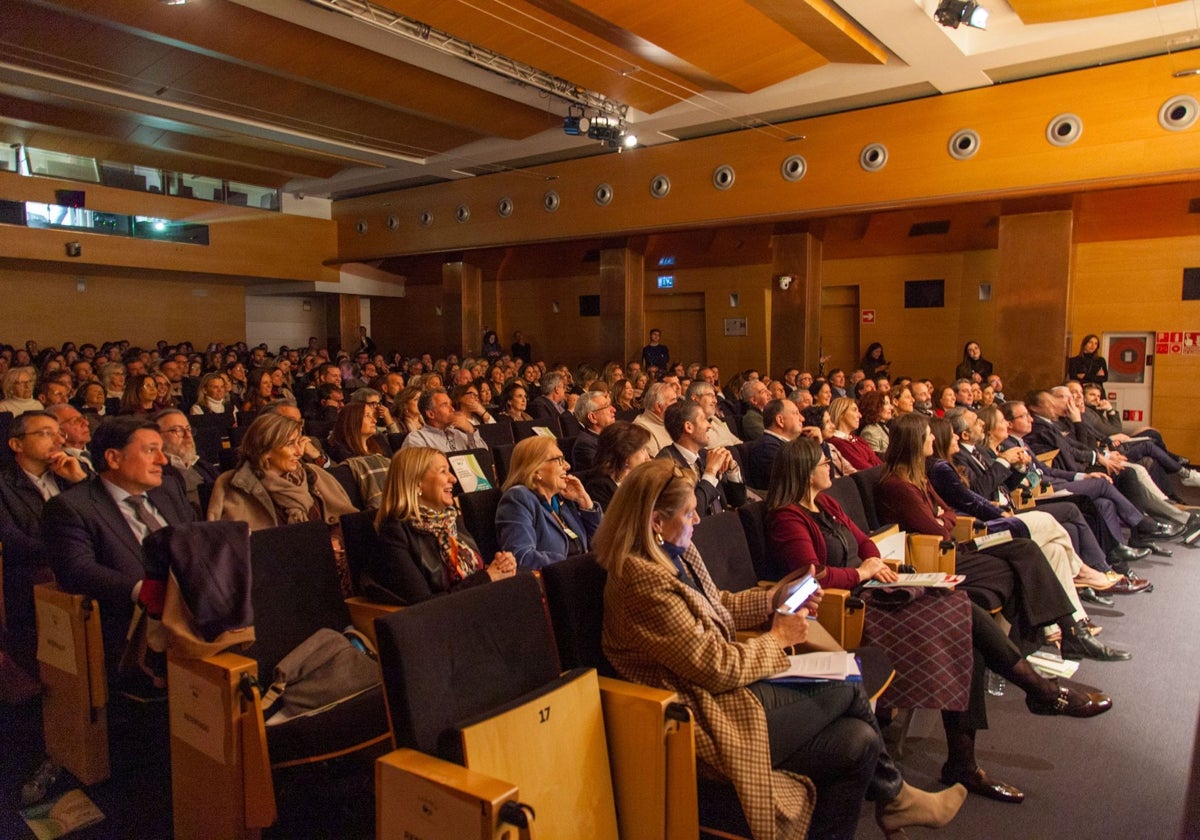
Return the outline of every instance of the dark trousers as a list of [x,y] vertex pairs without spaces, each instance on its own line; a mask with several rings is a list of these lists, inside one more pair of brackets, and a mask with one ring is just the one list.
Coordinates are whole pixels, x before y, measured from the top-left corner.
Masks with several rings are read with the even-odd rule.
[[854,837],[862,799],[889,802],[899,794],[903,779],[887,751],[868,699],[860,683],[852,682],[796,687],[761,681],[748,686],[762,704],[766,715],[772,765],[809,777],[817,787],[818,795],[809,835],[810,840],[850,840]]
[[1102,549],[1078,506],[1070,502],[1052,502],[1037,506],[1037,510],[1046,512],[1053,516],[1068,533],[1076,551],[1088,566],[1100,572],[1107,572],[1112,568],[1108,565],[1106,552]]

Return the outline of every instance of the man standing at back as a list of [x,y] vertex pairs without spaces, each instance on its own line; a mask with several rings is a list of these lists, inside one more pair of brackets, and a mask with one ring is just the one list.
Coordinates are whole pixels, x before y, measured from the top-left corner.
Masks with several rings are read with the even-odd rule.
[[669,360],[669,350],[667,346],[660,343],[661,337],[661,331],[657,328],[652,328],[649,333],[649,343],[642,349],[642,361],[646,368],[656,367],[660,370],[665,370]]
[[[67,592],[85,595],[99,602],[110,678],[115,676],[124,641],[145,572],[141,547],[142,541],[151,531],[196,520],[196,515],[185,497],[181,481],[168,466],[159,427],[151,421],[131,415],[106,419],[95,431],[90,448],[99,476],[76,485],[47,502],[43,519],[42,537],[59,585]],[[171,471],[171,479],[164,481],[165,471]]]

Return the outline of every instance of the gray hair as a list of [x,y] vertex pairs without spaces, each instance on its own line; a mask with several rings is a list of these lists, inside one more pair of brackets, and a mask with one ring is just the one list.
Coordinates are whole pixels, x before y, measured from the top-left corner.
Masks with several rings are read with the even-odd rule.
[[543,395],[550,395],[555,389],[564,384],[564,376],[560,373],[555,371],[544,374],[541,379],[541,390]]
[[609,393],[602,391],[589,391],[577,400],[574,410],[574,415],[579,422],[586,426],[587,422],[587,415],[599,408],[599,404],[602,397],[607,397]]
[[642,398],[643,409],[648,410],[657,407],[667,405],[675,401],[674,390],[668,383],[656,382],[646,388]]

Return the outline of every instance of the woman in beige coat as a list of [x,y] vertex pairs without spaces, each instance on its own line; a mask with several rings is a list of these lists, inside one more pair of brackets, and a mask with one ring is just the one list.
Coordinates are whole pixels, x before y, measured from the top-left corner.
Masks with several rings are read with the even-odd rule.
[[[853,838],[863,795],[876,802],[876,819],[887,835],[912,825],[942,826],[951,820],[967,794],[960,785],[934,795],[907,786],[889,757],[860,683],[848,682],[793,688],[765,681],[788,667],[785,649],[807,641],[809,610],[818,598],[792,616],[772,612],[776,592],[757,588],[737,593],[718,591],[690,539],[696,521],[694,479],[668,460],[654,460],[637,466],[621,484],[594,540],[597,561],[608,571],[602,641],[605,653],[622,678],[678,692],[697,717],[697,753],[707,767],[733,783],[755,840],[774,838]],[[738,642],[736,630],[763,628],[761,635]]]
[[357,511],[339,482],[324,470],[302,462],[307,440],[302,434],[302,422],[279,414],[264,413],[256,417],[242,439],[235,468],[220,475],[215,483],[207,513],[208,520],[246,521],[252,531],[309,521],[324,521],[329,527],[334,551],[345,595],[353,594],[341,537],[340,516]]

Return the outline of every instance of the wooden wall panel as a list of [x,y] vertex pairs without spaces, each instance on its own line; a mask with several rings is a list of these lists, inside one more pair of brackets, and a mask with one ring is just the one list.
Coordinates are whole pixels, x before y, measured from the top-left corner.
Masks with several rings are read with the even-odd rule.
[[[125,275],[120,270],[94,269],[71,273],[52,270],[0,268],[0,289],[6,302],[0,309],[0,334],[4,342],[20,346],[26,339],[34,339],[42,346],[57,346],[66,341],[100,343],[107,340],[127,339],[135,345],[152,346],[161,338],[173,343],[189,339],[199,349],[215,339],[229,343],[245,340],[245,291],[240,285],[179,279],[167,280]],[[84,283],[84,291],[77,290],[80,282]]]
[[997,334],[1005,340],[996,352],[984,353],[996,366],[996,372],[1004,379],[1006,395],[1014,396],[1061,381],[1065,371],[1064,356],[1073,249],[1073,214],[1069,211],[1005,216],[1001,218],[995,289]]
[[[538,167],[536,179],[525,171],[510,172],[334,203],[342,259],[361,259],[531,241],[547,241],[773,219],[792,219],[851,211],[1096,188],[1176,179],[1200,172],[1199,128],[1173,133],[1157,126],[1156,111],[1173,94],[1199,92],[1197,77],[1174,79],[1170,57],[1158,57],[799,121],[783,127],[807,138],[794,144],[781,141],[777,132],[744,131]],[[1075,144],[1061,149],[1048,144],[1044,132],[1053,117],[1071,110],[1083,120],[1083,134]],[[969,161],[954,161],[945,150],[952,133],[968,125],[981,133],[980,152]],[[858,165],[859,151],[871,141],[887,145],[889,161],[881,172],[865,173]],[[780,175],[781,162],[792,153],[805,155],[809,167],[803,180],[789,184]],[[733,188],[720,192],[710,184],[713,170],[722,163],[732,165],[737,175]],[[671,193],[661,200],[649,196],[649,183],[659,173],[670,177]],[[612,186],[614,198],[607,207],[596,206],[591,194],[601,182]],[[560,195],[561,209],[552,214],[542,210],[543,194],[552,187]],[[502,197],[512,198],[516,212],[502,220],[494,210]],[[473,208],[468,224],[454,222],[454,208],[461,203]],[[434,213],[433,225],[421,229],[416,219],[426,209]],[[397,232],[387,231],[385,220],[393,212],[402,220]],[[360,236],[353,228],[360,219],[369,222],[369,232]]]
[[440,285],[407,285],[405,297],[387,298],[373,297],[371,301],[372,313],[372,338],[383,351],[399,350],[406,355],[419,355],[425,352],[441,355],[448,352],[444,335],[444,318],[436,312],[442,301],[442,289]]
[[[1070,302],[1068,347],[1074,354],[1083,335],[1108,331],[1200,331],[1200,301],[1181,301],[1182,268],[1200,266],[1200,236],[1182,237],[1087,243],[1076,246],[1073,289]],[[1200,422],[1197,418],[1197,384],[1200,380],[1200,355],[1157,355],[1155,359],[1153,422],[1167,437],[1173,450],[1195,459],[1200,456]]]
[[65,263],[64,244],[69,241],[79,241],[83,247],[82,257],[70,260],[69,272],[89,265],[243,277],[338,282],[338,271],[322,264],[336,253],[336,232],[334,222],[249,208],[224,205],[55,179],[23,177],[14,173],[0,172],[0,199],[54,204],[56,189],[84,190],[87,209],[129,215],[142,215],[209,225],[209,246],[156,242],[70,230],[35,229],[0,224],[0,252],[4,257],[59,263]]
[[[875,324],[860,324],[860,354],[852,359],[831,359],[826,367],[856,368],[865,347],[876,341],[883,344],[886,357],[892,361],[890,374],[932,378],[938,384],[948,383],[961,356],[962,347],[969,338],[980,341],[986,356],[991,357],[995,348],[990,335],[986,335],[983,308],[966,299],[973,294],[979,278],[994,270],[993,260],[977,258],[975,251],[934,255],[917,255],[835,260],[826,261],[822,268],[825,287],[858,285],[860,309],[875,309]],[[945,279],[945,307],[938,309],[904,309],[904,281],[923,279]]]

